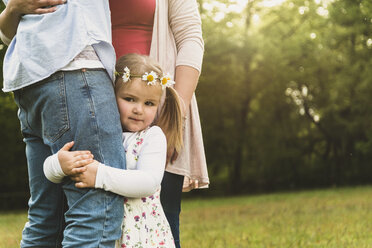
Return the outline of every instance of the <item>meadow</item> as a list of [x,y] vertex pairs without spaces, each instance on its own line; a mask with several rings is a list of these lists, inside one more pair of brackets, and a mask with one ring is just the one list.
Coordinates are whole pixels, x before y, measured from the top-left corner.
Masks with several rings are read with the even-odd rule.
[[[359,187],[355,188],[329,189],[286,193],[265,194],[261,195],[233,197],[206,199],[185,199],[183,202],[181,220],[181,239],[183,248],[195,247],[208,248],[228,248],[255,247],[259,248],[274,247],[293,247],[362,248],[372,247],[372,187]],[[8,248],[19,247],[23,225],[27,219],[26,211],[21,212],[0,212],[0,248]]]

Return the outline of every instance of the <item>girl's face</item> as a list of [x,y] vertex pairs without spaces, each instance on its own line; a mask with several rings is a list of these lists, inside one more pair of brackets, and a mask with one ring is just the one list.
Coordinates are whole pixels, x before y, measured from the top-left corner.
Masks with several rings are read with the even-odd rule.
[[[147,83],[143,81],[139,78],[133,78],[130,82],[124,83],[121,87],[116,93],[116,98],[120,116],[121,123],[124,130],[134,132],[141,131],[147,128],[154,121],[160,101],[162,92],[160,85],[147,85]],[[123,83],[120,78],[120,82],[116,82],[122,84]]]

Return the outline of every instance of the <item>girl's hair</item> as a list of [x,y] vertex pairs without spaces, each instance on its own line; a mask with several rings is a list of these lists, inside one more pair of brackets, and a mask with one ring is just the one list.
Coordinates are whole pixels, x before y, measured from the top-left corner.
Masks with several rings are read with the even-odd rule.
[[[167,139],[167,151],[170,147],[174,147],[178,154],[183,146],[182,119],[181,104],[179,96],[176,90],[171,87],[166,87],[165,94],[165,99],[158,115],[154,122],[154,124],[159,126],[165,134]],[[154,71],[157,75],[161,76],[164,74],[160,65],[150,57],[143,55],[131,53],[132,54],[127,54],[121,57],[117,60],[115,68],[118,73],[122,75],[125,67],[129,67],[131,75],[142,75],[148,72]],[[120,90],[122,86],[131,82],[131,79],[128,82],[116,83],[115,88],[116,92]],[[149,87],[162,87],[158,79],[157,84],[146,86]]]

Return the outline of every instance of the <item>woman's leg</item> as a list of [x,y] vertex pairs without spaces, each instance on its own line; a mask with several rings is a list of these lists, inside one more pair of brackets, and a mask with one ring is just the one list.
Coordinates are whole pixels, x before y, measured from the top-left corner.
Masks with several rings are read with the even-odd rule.
[[166,216],[170,226],[175,243],[176,247],[180,248],[179,227],[179,217],[181,210],[181,197],[183,184],[184,176],[179,175],[167,172],[165,172],[164,175],[161,186],[161,192],[160,196],[162,205]]

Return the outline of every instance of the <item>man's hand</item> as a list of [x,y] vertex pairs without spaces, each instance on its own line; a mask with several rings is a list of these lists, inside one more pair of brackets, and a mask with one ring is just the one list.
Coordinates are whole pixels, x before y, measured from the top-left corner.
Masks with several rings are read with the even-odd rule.
[[30,14],[45,14],[53,12],[57,10],[56,4],[57,5],[65,4],[66,0],[9,0],[7,4],[5,9],[1,12],[0,17],[0,23],[1,39],[8,45],[13,38],[16,34],[18,27],[20,21],[23,15]]
[[61,167],[64,173],[68,176],[72,176],[83,172],[87,169],[85,166],[93,162],[93,153],[92,155],[90,151],[69,151],[72,147],[74,144],[73,140],[72,142],[66,143],[58,152],[58,159]]
[[7,7],[9,10],[18,15],[31,14],[45,14],[50,13],[56,11],[56,5],[64,4],[67,0],[9,0]]

